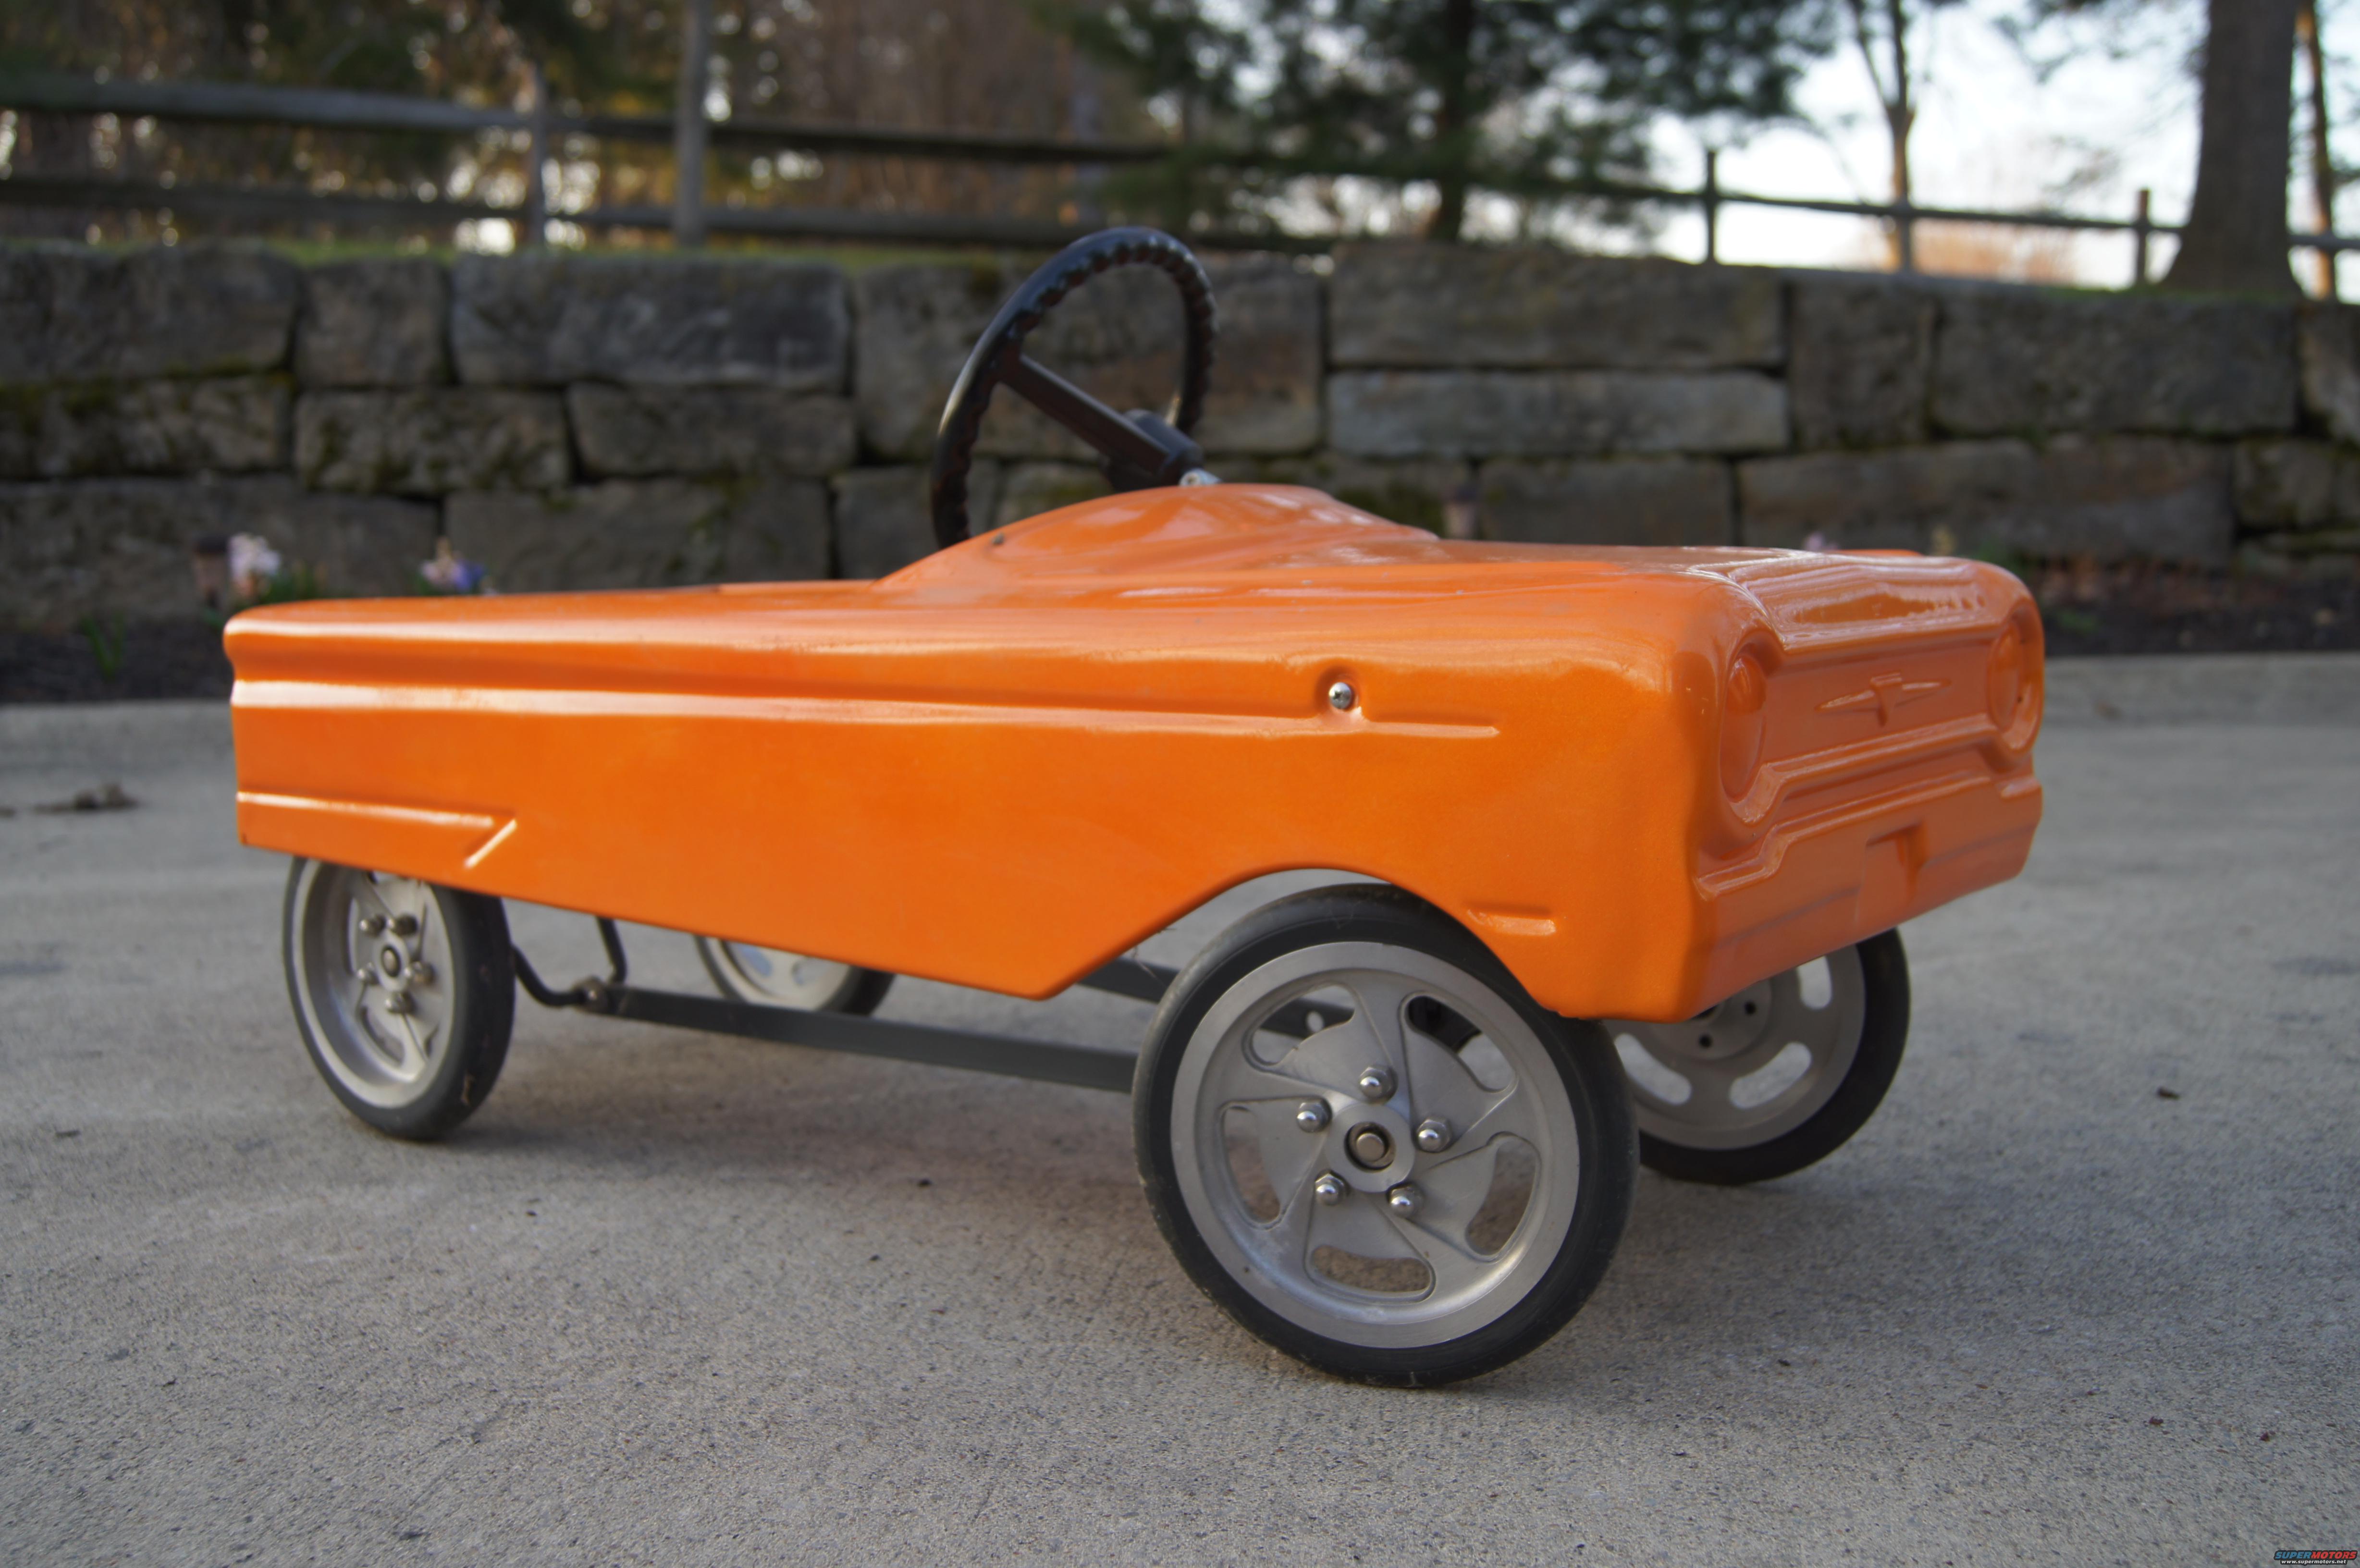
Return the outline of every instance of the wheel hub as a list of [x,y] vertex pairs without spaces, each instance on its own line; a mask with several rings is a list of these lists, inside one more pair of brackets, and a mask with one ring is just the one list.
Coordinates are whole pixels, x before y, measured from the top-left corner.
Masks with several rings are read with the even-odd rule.
[[1327,1166],[1357,1191],[1380,1196],[1391,1187],[1408,1180],[1417,1158],[1411,1124],[1390,1106],[1344,1102],[1335,1107],[1338,1113],[1325,1127],[1324,1151]]
[[300,1007],[322,1065],[348,1094],[378,1107],[410,1105],[430,1090],[445,1059],[454,999],[449,975],[455,974],[452,935],[432,913],[432,893],[425,885],[404,877],[315,866],[303,872],[290,960],[300,977]]
[[1735,994],[1681,1025],[1660,1026],[1653,1038],[1677,1054],[1702,1061],[1724,1062],[1745,1054],[1761,1041],[1774,1017],[1772,985],[1765,980]]

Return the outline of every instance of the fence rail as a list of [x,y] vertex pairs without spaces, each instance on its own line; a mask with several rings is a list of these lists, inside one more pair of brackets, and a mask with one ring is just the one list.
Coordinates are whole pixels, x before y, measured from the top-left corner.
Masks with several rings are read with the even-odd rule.
[[[480,106],[394,94],[218,82],[109,81],[40,72],[0,71],[0,109],[373,133],[526,134],[527,198],[517,203],[319,191],[291,187],[172,185],[132,180],[22,175],[0,180],[0,205],[184,212],[225,217],[359,223],[504,220],[522,225],[524,244],[539,244],[544,219],[599,229],[684,230],[679,207],[613,206],[547,212],[539,176],[562,138],[650,143],[677,142],[677,116],[550,114],[545,104],[519,109]],[[1360,177],[1394,181],[1427,177],[1415,165],[1297,159],[1254,150],[1183,144],[1097,141],[736,118],[701,122],[705,141],[738,148],[1080,169],[1153,166],[1292,177]],[[1704,216],[1706,260],[1718,260],[1720,210],[1735,205],[1858,217],[1907,230],[1925,221],[2131,235],[2135,242],[2134,284],[2147,281],[2150,238],[2179,234],[2180,226],[2151,221],[2146,191],[2127,219],[2044,210],[2000,211],[1770,195],[1721,186],[1714,155],[1707,154],[1704,182],[1694,189],[1477,169],[1475,187],[1523,198],[1586,198],[1688,207]],[[1084,230],[1051,221],[727,204],[698,207],[703,230],[780,238],[1030,248],[1060,245]],[[1206,247],[1321,252],[1346,236],[1212,229],[1187,236]],[[2289,247],[2337,254],[2360,249],[2360,237],[2305,232],[2289,235]]]

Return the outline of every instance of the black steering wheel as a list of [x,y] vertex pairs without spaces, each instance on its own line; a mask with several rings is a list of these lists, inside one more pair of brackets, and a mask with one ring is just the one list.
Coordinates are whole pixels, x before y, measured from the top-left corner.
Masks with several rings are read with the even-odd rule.
[[[1208,277],[1195,256],[1180,241],[1153,228],[1124,227],[1103,231],[1071,245],[1032,275],[1000,308],[960,373],[942,416],[932,469],[931,499],[934,527],[941,548],[954,546],[968,537],[967,481],[982,420],[997,387],[1006,385],[1101,453],[1108,480],[1120,491],[1174,485],[1202,470],[1203,452],[1188,435],[1203,411],[1218,324]],[[1133,264],[1154,267],[1172,278],[1182,298],[1185,339],[1180,389],[1164,416],[1137,409],[1122,415],[1022,354],[1024,340],[1071,291],[1098,273]]]

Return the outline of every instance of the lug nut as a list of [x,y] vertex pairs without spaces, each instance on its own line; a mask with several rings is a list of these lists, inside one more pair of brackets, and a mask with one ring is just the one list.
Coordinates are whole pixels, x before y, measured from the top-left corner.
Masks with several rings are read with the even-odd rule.
[[377,935],[383,931],[387,924],[386,916],[373,913],[361,916],[357,923],[358,929],[362,933],[368,935]]
[[1415,1142],[1419,1151],[1429,1154],[1441,1152],[1452,1143],[1451,1129],[1447,1122],[1439,1118],[1430,1118],[1420,1123],[1415,1131]]
[[1391,1097],[1394,1090],[1395,1079],[1391,1068],[1382,1066],[1372,1066],[1363,1070],[1357,1082],[1357,1087],[1363,1096],[1372,1102],[1381,1102]]
[[1322,1205],[1331,1206],[1339,1203],[1348,1191],[1342,1181],[1332,1173],[1323,1173],[1313,1183],[1314,1195]]
[[1352,1130],[1347,1140],[1348,1149],[1354,1160],[1367,1170],[1380,1170],[1391,1163],[1393,1150],[1390,1138],[1384,1130],[1372,1124],[1364,1124]]
[[1423,1195],[1412,1183],[1403,1183],[1389,1190],[1385,1199],[1388,1211],[1397,1218],[1411,1219],[1417,1215],[1423,1205]]
[[419,929],[419,921],[416,916],[405,913],[394,917],[391,922],[391,928],[397,935],[407,937],[416,934]]
[[416,1004],[407,993],[396,991],[388,995],[386,1005],[388,1011],[395,1014],[405,1015],[414,1012]]
[[1298,1108],[1295,1119],[1298,1127],[1306,1132],[1315,1133],[1321,1131],[1328,1125],[1330,1115],[1328,1106],[1323,1101],[1305,1101]]
[[364,986],[377,985],[378,977],[375,969],[364,964],[355,970],[355,977],[358,983]]
[[434,969],[427,961],[418,960],[410,963],[407,971],[407,980],[412,984],[431,984],[436,977]]

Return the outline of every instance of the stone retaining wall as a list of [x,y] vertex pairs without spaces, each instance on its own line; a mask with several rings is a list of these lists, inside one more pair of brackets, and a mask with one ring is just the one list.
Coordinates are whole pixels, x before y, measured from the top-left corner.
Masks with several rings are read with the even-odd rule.
[[[512,591],[890,572],[929,549],[923,472],[949,381],[1017,272],[995,263],[840,268],[760,259],[544,256],[349,261],[304,268],[262,249],[191,247],[124,253],[36,248],[0,250],[0,629],[60,629],[89,615],[168,619],[197,614],[188,551],[202,534],[259,532],[339,593],[405,593],[441,533]],[[1438,528],[1446,495],[1472,485],[1487,536],[1519,540],[1906,547],[2350,573],[2360,544],[2360,310],[2238,300],[2105,295],[1503,251],[1373,245],[1343,251],[1327,273],[1280,257],[1228,258],[1212,267],[1225,330],[1202,439],[1225,476],[1307,482],[1399,520]],[[1160,277],[1105,278],[1067,302],[1033,350],[1120,407],[1161,404],[1176,365],[1177,311]],[[974,492],[978,517],[1002,522],[1098,492],[1097,475],[1075,440],[1004,395],[989,420]]]

